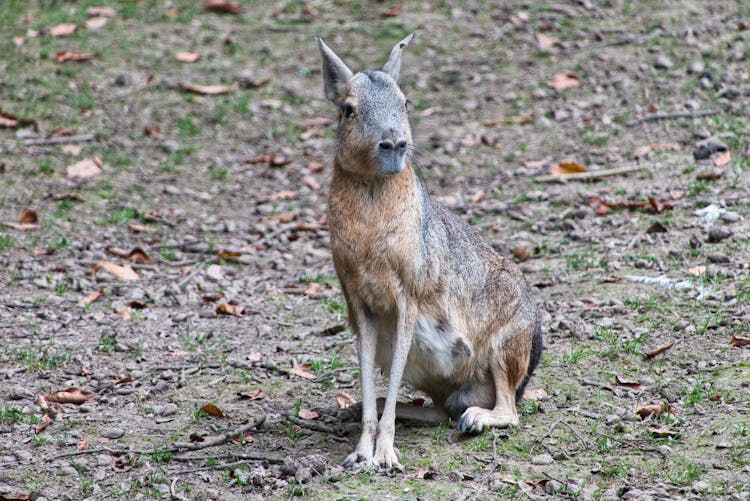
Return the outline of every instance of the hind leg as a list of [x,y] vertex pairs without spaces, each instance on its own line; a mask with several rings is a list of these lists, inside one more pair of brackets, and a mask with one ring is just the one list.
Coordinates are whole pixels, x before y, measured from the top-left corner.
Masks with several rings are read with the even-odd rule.
[[479,433],[494,426],[499,428],[519,425],[519,421],[515,403],[515,388],[520,381],[510,377],[505,367],[498,363],[493,363],[490,368],[495,390],[495,401],[493,409],[475,405],[467,408],[458,419],[457,425],[460,430],[466,433]]

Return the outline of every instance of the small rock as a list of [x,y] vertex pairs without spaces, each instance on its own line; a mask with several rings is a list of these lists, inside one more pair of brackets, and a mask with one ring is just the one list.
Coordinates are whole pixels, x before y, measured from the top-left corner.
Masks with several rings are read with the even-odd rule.
[[535,456],[531,459],[531,463],[535,465],[551,465],[554,461],[553,457],[549,454],[544,454],[540,454]]
[[701,160],[709,158],[714,153],[727,151],[727,145],[715,137],[710,137],[696,143],[696,148],[693,152],[693,155],[696,160]]
[[669,69],[673,67],[673,62],[668,57],[663,55],[660,55],[655,58],[654,67],[658,69]]
[[216,281],[220,281],[224,278],[224,274],[221,266],[214,264],[209,266],[206,270],[206,275],[210,278]]
[[710,488],[710,484],[707,482],[701,480],[696,482],[692,485],[692,491],[696,493],[702,493],[707,492]]
[[699,74],[703,72],[704,70],[704,66],[702,62],[698,61],[693,61],[688,65],[687,69],[687,73],[690,74]]
[[60,470],[63,475],[72,476],[78,476],[78,471],[73,466],[67,465],[66,466],[62,466]]
[[17,385],[10,388],[8,392],[7,396],[9,400],[18,400],[29,399],[34,398],[34,394],[31,390],[24,386]]
[[714,226],[709,229],[707,241],[713,243],[719,242],[731,236],[732,232],[728,229],[724,227]]
[[741,219],[741,217],[738,213],[730,211],[726,211],[722,213],[719,216],[722,221],[729,223],[732,223],[737,221]]
[[294,477],[298,484],[306,484],[312,479],[313,475],[312,469],[308,467],[301,467],[295,472]]
[[171,140],[165,140],[160,146],[163,151],[167,153],[173,153],[177,152],[180,148],[180,146],[178,142]]
[[114,83],[117,87],[118,86],[122,87],[127,85],[129,80],[127,76],[123,74],[120,74],[115,78]]
[[340,481],[343,476],[344,471],[342,467],[338,465],[333,465],[328,467],[324,473],[324,477],[326,481],[334,483]]
[[178,410],[178,406],[175,404],[170,402],[162,406],[157,410],[157,414],[163,416],[171,416],[177,414]]
[[123,437],[125,433],[125,430],[120,428],[112,428],[103,431],[101,435],[103,437],[114,440]]

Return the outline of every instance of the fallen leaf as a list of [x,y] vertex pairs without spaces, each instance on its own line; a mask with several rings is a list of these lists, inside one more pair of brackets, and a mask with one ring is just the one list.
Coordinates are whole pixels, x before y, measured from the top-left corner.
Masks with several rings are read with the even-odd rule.
[[253,363],[257,362],[261,362],[262,358],[262,354],[259,352],[255,352],[251,353],[246,356],[246,360]]
[[615,379],[616,386],[620,386],[629,388],[635,391],[635,392],[639,392],[643,390],[643,385],[636,381],[630,379],[622,378],[616,374]]
[[225,416],[223,412],[214,404],[206,404],[199,410],[209,416],[214,417],[218,417],[220,418]]
[[320,190],[321,187],[319,183],[311,176],[305,176],[303,179],[303,184],[304,184],[311,189],[311,190],[316,191]]
[[136,233],[152,233],[156,231],[155,228],[148,227],[140,224],[133,223],[129,223],[128,228],[131,232]]
[[310,297],[315,297],[323,293],[324,289],[323,285],[319,283],[315,282],[310,282],[304,292],[304,295]]
[[44,256],[51,255],[55,253],[55,248],[50,247],[46,247],[48,248],[34,249],[32,252],[33,255],[38,256]]
[[82,299],[77,303],[81,306],[86,306],[94,302],[100,298],[103,294],[103,290],[97,290],[88,295]]
[[243,253],[238,251],[234,251],[224,250],[222,251],[218,252],[217,257],[222,260],[235,260],[240,257],[241,257]]
[[284,190],[279,192],[272,195],[269,199],[271,201],[285,201],[294,199],[296,196],[296,192],[289,190]]
[[662,233],[666,233],[668,232],[668,228],[662,223],[658,221],[654,221],[647,229],[646,232],[647,234]]
[[530,400],[543,400],[548,398],[549,396],[546,391],[542,388],[536,388],[532,389],[526,389],[523,394],[522,398]]
[[49,34],[56,37],[61,36],[65,36],[73,34],[77,30],[77,25],[73,23],[63,23],[52,27],[49,31]]
[[289,370],[289,373],[297,376],[304,379],[315,379],[318,377],[307,370],[312,366],[308,362],[299,366],[293,368]]
[[134,271],[130,265],[121,266],[111,262],[101,261],[96,263],[92,272],[92,278],[95,277],[97,272],[102,269],[122,280],[127,281],[136,281],[140,280],[139,275]]
[[477,204],[485,200],[486,200],[486,195],[485,191],[481,190],[479,190],[473,195],[471,199],[472,203]]
[[26,209],[20,214],[18,221],[20,223],[29,223],[34,224],[38,222],[38,215],[34,210]]
[[319,173],[323,171],[325,167],[324,164],[317,162],[309,162],[307,165],[307,169],[312,173]]
[[670,438],[678,436],[679,432],[670,429],[665,427],[657,427],[650,430],[652,434],[656,437],[663,438]]
[[551,79],[547,81],[547,85],[557,91],[560,91],[568,88],[580,86],[580,81],[578,76],[573,73],[559,73],[554,75]]
[[559,163],[555,163],[550,166],[550,173],[555,176],[562,176],[575,173],[581,173],[586,171],[585,167],[575,162],[561,162]]
[[741,347],[750,346],[750,337],[745,337],[741,336],[733,335],[730,341],[730,346],[737,347]]
[[634,413],[644,419],[652,415],[659,415],[670,410],[668,405],[664,403],[656,403],[658,404],[638,405],[636,404],[634,408]]
[[428,468],[419,467],[415,470],[414,475],[417,479],[428,480],[435,478],[437,472],[433,466],[429,466]]
[[87,13],[89,16],[93,16],[112,17],[116,16],[116,11],[110,7],[96,6],[92,6],[87,9]]
[[89,444],[87,440],[85,438],[80,440],[77,444],[76,449],[79,451],[85,450],[89,448]]
[[58,63],[61,63],[69,61],[78,62],[89,60],[96,56],[92,53],[85,53],[85,54],[73,52],[65,51],[58,51],[55,58]]
[[181,62],[188,63],[194,63],[200,58],[200,54],[182,51],[180,51],[175,54],[175,59]]
[[12,114],[0,110],[0,127],[12,128],[20,126],[32,125],[36,123],[32,120],[21,120],[16,116]]
[[158,136],[160,132],[159,127],[153,124],[148,124],[144,126],[143,134],[150,137],[157,136]]
[[66,154],[68,154],[72,156],[77,156],[81,153],[82,149],[82,145],[72,144],[67,144],[62,146],[62,152]]
[[296,218],[296,214],[291,212],[287,213],[285,213],[274,215],[269,218],[273,220],[282,223],[288,223],[292,221]]
[[697,276],[703,276],[706,274],[707,268],[705,265],[697,265],[699,266],[690,267],[686,270],[690,275]]
[[714,165],[717,167],[721,167],[725,166],[731,162],[731,153],[729,150],[725,151],[719,155],[714,159]]
[[96,394],[79,389],[80,388],[72,387],[65,390],[52,393],[45,396],[46,401],[64,404],[69,403],[79,405],[92,400],[96,398]]
[[204,85],[194,84],[187,82],[180,82],[180,87],[188,91],[199,94],[206,95],[214,95],[228,93],[233,89],[230,86],[217,84],[218,85]]
[[28,223],[6,222],[4,225],[17,230],[24,231],[36,229],[38,228],[38,224]]
[[237,395],[242,399],[247,399],[253,401],[259,400],[265,398],[266,394],[260,389],[258,389],[248,392],[238,392]]
[[205,441],[205,439],[203,436],[196,433],[191,433],[189,436],[189,441],[193,443],[200,443]]
[[132,313],[133,309],[129,306],[125,305],[126,306],[118,306],[114,308],[115,312],[121,320],[126,321],[130,321],[132,318]]
[[35,433],[39,433],[49,426],[49,425],[53,423],[53,419],[47,414],[44,414],[40,422],[36,424]]
[[69,177],[86,178],[96,176],[102,172],[102,162],[97,156],[92,158],[84,159],[67,167],[67,174]]
[[524,245],[517,245],[513,250],[513,254],[516,259],[521,262],[528,260],[531,255],[531,250],[528,246]]
[[675,342],[670,342],[665,344],[664,344],[650,350],[644,352],[644,356],[648,359],[654,358],[660,354],[666,352],[674,346]]
[[303,419],[307,420],[311,420],[316,419],[319,417],[319,413],[316,412],[312,410],[304,408],[301,408],[298,412],[298,416]]
[[669,201],[664,199],[660,199],[649,197],[649,202],[654,211],[658,213],[668,209],[671,209],[675,206]]
[[92,17],[86,20],[85,25],[87,29],[92,30],[96,30],[101,28],[105,26],[108,22],[108,18],[104,16],[95,16],[97,17]]
[[335,399],[340,409],[345,409],[350,407],[356,403],[355,398],[346,392],[342,391],[336,395]]
[[541,33],[537,33],[536,36],[537,44],[540,49],[550,49],[556,46],[560,45],[561,41],[557,38]]
[[383,18],[392,17],[396,17],[401,15],[403,11],[401,5],[397,4],[387,8],[380,12],[380,17]]
[[218,13],[239,14],[241,11],[241,6],[239,3],[231,2],[224,0],[204,0],[204,9],[208,11]]
[[240,306],[227,303],[219,303],[216,309],[216,313],[227,315],[237,316],[241,316],[244,312],[244,308]]

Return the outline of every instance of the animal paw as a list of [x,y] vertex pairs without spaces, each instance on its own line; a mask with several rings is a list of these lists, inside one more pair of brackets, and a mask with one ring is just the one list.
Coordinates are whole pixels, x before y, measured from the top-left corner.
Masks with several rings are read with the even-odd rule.
[[357,469],[377,469],[379,463],[374,458],[372,454],[363,453],[358,450],[352,453],[343,461],[342,466],[346,468]]
[[376,464],[377,464],[384,469],[396,469],[404,472],[404,469],[400,462],[400,452],[393,446],[392,442],[387,444],[380,441],[378,441],[374,458]]
[[457,426],[462,432],[470,434],[477,434],[491,427],[503,427],[514,426],[518,424],[518,417],[515,415],[495,413],[495,411],[474,406],[466,409],[457,422]]

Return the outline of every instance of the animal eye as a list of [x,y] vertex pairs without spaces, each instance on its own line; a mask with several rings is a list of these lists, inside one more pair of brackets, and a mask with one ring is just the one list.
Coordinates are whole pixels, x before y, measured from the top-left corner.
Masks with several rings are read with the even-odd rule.
[[354,108],[351,104],[347,103],[343,106],[342,110],[345,117],[349,118],[353,116],[354,114]]

